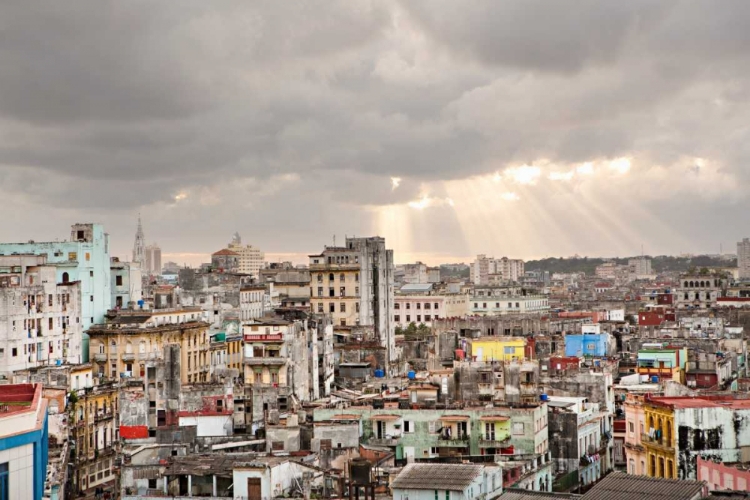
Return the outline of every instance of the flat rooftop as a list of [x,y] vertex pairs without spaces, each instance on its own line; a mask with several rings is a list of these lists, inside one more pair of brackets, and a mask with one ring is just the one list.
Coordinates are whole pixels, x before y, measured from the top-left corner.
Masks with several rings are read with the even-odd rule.
[[37,387],[33,384],[18,384],[14,385],[6,385],[0,386],[0,418],[17,413],[27,411],[33,408],[35,403],[35,397],[37,393]]
[[662,405],[677,408],[687,409],[692,408],[720,408],[745,409],[750,409],[750,399],[739,399],[735,396],[720,395],[718,396],[675,397],[652,397],[648,402],[652,404]]

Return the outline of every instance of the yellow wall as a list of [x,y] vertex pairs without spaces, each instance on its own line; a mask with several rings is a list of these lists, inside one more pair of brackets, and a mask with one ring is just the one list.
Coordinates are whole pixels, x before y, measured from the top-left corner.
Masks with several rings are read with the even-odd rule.
[[476,357],[476,361],[490,361],[494,360],[511,361],[514,359],[521,360],[525,358],[525,340],[521,338],[511,338],[507,339],[472,340],[471,355]]
[[647,437],[643,438],[642,443],[646,450],[647,473],[648,477],[667,478],[677,478],[677,459],[675,447],[676,435],[674,429],[674,415],[671,408],[659,406],[644,405],[645,425],[646,434],[652,428],[660,430],[662,435],[660,440],[655,440]]

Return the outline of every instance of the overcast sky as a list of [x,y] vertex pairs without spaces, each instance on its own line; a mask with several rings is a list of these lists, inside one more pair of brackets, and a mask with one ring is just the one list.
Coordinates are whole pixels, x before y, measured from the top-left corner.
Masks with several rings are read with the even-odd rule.
[[569,255],[614,256],[669,253],[735,251],[736,240],[749,235],[750,191],[750,1],[497,1],[387,0],[122,2],[115,1],[4,2],[0,9],[0,195],[5,202],[0,232],[1,241],[65,238],[72,222],[102,221],[111,236],[114,255],[130,256],[138,212],[142,214],[147,241],[161,244],[167,260],[196,263],[227,244],[235,230],[274,259],[291,256],[298,259],[348,235],[384,235],[399,262],[421,259],[430,263],[464,260],[477,253],[526,258]]

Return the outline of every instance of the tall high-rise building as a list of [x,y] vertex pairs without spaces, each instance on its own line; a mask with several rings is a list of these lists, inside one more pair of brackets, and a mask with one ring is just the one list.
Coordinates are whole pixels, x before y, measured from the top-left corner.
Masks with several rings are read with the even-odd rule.
[[140,215],[139,215],[133,250],[132,262],[138,264],[144,270],[145,258],[145,239]]
[[738,242],[737,246],[737,250],[739,274],[739,279],[750,279],[750,239],[745,237],[742,241]]
[[263,266],[264,254],[260,249],[251,245],[242,245],[240,234],[235,233],[232,240],[227,249],[237,254],[237,264],[235,272],[246,274],[258,277]]
[[483,255],[478,255],[472,266],[472,280],[475,285],[484,285],[493,282],[503,281],[512,282],[519,282],[525,271],[525,266],[523,260],[504,257],[497,259]]
[[162,266],[161,249],[156,243],[145,247],[145,266],[143,270],[144,273],[152,275],[156,275],[161,274]]
[[390,362],[395,361],[395,333],[393,319],[394,291],[394,276],[395,270],[392,250],[386,249],[384,237],[369,237],[367,238],[347,238],[344,247],[326,247],[322,253],[310,256],[310,265],[312,296],[311,301],[312,312],[328,314],[332,317],[335,327],[371,326],[373,337],[379,340],[382,346],[386,348],[386,362],[390,371]]

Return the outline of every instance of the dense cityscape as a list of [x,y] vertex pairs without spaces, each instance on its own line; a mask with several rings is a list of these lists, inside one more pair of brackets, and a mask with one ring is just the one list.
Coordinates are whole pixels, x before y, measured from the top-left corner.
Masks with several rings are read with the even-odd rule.
[[750,400],[745,327],[750,324],[750,239],[739,241],[736,255],[682,256],[692,262],[718,261],[717,266],[655,272],[651,256],[601,260],[592,273],[530,269],[522,259],[478,255],[472,263],[400,264],[383,237],[348,237],[339,245],[310,248],[309,263],[267,262],[261,248],[243,242],[239,233],[197,268],[163,261],[159,245],[149,245],[139,218],[131,256],[111,256],[109,235],[100,223],[72,224],[67,240],[50,234],[45,242],[0,243],[0,434],[0,458],[9,464],[0,483],[11,498],[120,498],[128,500],[203,497],[227,499],[383,497],[475,500],[557,498],[609,498],[666,487],[690,499],[750,488]]
[[182,0],[0,1],[0,326],[0,500],[750,500],[750,226],[750,0],[668,0]]

